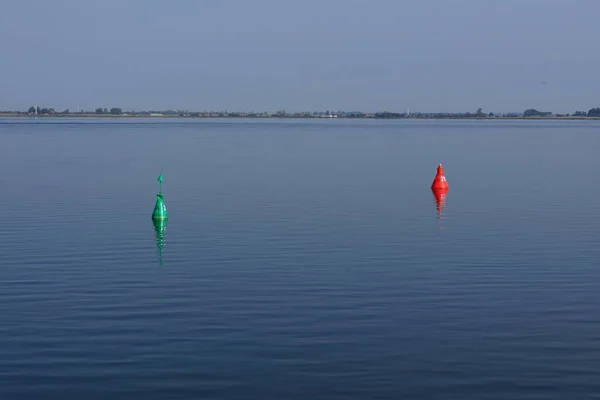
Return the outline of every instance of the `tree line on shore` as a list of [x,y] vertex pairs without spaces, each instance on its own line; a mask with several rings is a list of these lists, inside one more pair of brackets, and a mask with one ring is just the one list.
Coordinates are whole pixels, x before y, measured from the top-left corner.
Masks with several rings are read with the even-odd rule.
[[[60,114],[70,114],[69,108],[61,112],[57,112],[54,108],[41,108],[37,106],[31,106],[26,113],[31,114],[45,115]],[[107,114],[118,115],[122,114],[122,108],[111,108],[110,110],[106,108],[96,108],[94,113],[99,114]],[[86,113],[85,111],[81,111],[78,113]]]
[[526,110],[522,113],[484,113],[480,107],[475,112],[455,113],[422,113],[418,112],[408,113],[389,112],[385,111],[372,113],[360,112],[331,111],[319,112],[303,112],[289,113],[283,110],[272,113],[265,112],[261,113],[251,112],[229,112],[225,111],[215,112],[196,112],[167,110],[161,111],[124,111],[119,107],[105,108],[96,108],[92,111],[81,110],[73,113],[68,109],[57,111],[53,108],[40,107],[36,105],[30,107],[26,112],[14,111],[6,111],[1,113],[13,114],[44,115],[95,115],[126,115],[139,116],[150,115],[200,117],[267,117],[312,118],[334,117],[347,118],[372,118],[387,119],[410,118],[479,118],[524,117],[600,117],[600,107],[592,108],[587,111],[576,111],[571,114],[555,114],[531,108]]

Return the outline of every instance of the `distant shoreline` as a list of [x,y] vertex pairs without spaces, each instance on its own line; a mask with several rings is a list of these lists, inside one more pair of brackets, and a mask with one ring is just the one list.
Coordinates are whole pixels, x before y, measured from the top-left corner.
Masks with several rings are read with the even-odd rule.
[[463,116],[421,116],[399,117],[387,117],[387,118],[371,116],[362,117],[344,116],[329,117],[311,116],[243,115],[162,115],[136,114],[107,114],[85,113],[75,113],[65,114],[61,113],[53,114],[34,115],[22,113],[0,113],[0,118],[18,118],[41,119],[72,118],[137,118],[170,119],[176,118],[185,119],[300,119],[329,120],[337,120],[341,119],[346,120],[600,120],[600,117],[591,116],[473,116],[469,117]]

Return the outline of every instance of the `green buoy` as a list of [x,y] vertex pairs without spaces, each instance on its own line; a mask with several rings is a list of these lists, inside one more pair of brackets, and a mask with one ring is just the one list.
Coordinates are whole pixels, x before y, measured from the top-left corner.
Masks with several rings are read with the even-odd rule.
[[164,196],[162,192],[162,186],[163,178],[162,171],[158,178],[159,186],[159,191],[157,195],[157,198],[152,217],[153,220],[168,220],[168,214],[164,200]]

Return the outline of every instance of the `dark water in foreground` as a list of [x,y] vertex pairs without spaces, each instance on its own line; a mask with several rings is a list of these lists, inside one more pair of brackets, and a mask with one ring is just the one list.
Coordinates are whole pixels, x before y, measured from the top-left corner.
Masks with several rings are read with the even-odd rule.
[[[600,123],[583,121],[519,122],[420,121],[128,121],[0,120],[0,212],[4,219],[0,233],[0,399],[385,399],[588,399],[600,394],[600,314],[599,177]],[[151,220],[160,168],[164,168],[164,189],[170,220],[158,239]],[[451,189],[440,217],[429,187],[438,162],[443,160]]]

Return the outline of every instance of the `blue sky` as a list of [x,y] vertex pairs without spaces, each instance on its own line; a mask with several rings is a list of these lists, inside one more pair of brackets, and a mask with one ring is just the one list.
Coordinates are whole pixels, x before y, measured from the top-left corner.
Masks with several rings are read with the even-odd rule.
[[0,61],[0,109],[25,109],[34,104],[61,109],[120,107],[124,109],[165,109],[261,111],[347,110],[380,111],[474,111],[480,107],[487,112],[523,111],[528,108],[557,112],[571,112],[600,106],[600,54],[596,40],[600,35],[600,3],[596,0],[559,1],[555,0],[486,1],[432,0],[323,0],[319,1],[257,0],[184,0],[30,1],[4,1],[0,15],[1,54]]

